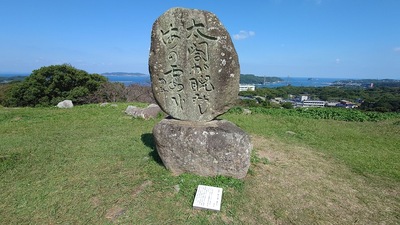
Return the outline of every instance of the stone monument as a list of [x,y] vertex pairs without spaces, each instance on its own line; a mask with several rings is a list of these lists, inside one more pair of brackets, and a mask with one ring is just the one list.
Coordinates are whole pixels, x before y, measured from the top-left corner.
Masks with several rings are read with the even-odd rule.
[[244,178],[250,165],[250,156],[252,147],[249,136],[234,124],[227,121],[214,119],[219,115],[224,114],[238,98],[240,71],[238,57],[229,34],[215,15],[206,11],[181,8],[172,8],[159,17],[154,23],[152,28],[149,67],[153,93],[160,108],[171,117],[163,120],[154,127],[153,132],[157,150],[166,168],[177,174],[187,172],[205,176],[223,175],[238,178]]

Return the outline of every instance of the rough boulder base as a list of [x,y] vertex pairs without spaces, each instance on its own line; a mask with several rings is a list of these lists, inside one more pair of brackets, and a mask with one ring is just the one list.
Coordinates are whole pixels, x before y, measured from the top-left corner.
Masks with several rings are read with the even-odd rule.
[[202,176],[213,176],[222,175],[241,179],[246,176],[250,163],[250,158],[252,147],[249,136],[245,132],[229,121],[223,120],[215,120],[208,122],[199,122],[183,121],[172,119],[164,119],[153,128],[153,133],[156,144],[157,151],[166,168],[176,175],[187,172],[196,174]]
[[198,121],[209,121],[228,110],[237,99],[239,88],[240,70],[238,57],[229,34],[216,16],[210,12],[199,10],[180,8],[172,8],[159,17],[154,23],[152,28],[149,64],[153,93],[157,102],[161,109],[174,118],[183,120]]
[[160,107],[158,105],[154,104],[150,104],[149,106],[145,108],[141,108],[134,106],[128,106],[126,110],[125,109],[125,113],[134,117],[135,118],[140,118],[147,119],[156,118],[161,111]]

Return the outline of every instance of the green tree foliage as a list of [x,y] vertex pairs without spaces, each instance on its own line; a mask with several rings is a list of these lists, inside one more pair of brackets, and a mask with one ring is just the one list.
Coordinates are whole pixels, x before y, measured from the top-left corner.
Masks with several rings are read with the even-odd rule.
[[7,92],[8,94],[12,86],[11,84],[0,84],[0,105],[4,105],[6,101],[7,97]]
[[284,87],[272,88],[258,88],[254,91],[248,91],[240,92],[239,95],[246,97],[252,97],[261,96],[267,99],[272,99],[277,97],[288,98],[290,94],[295,96],[304,95],[308,95],[314,100],[319,100],[336,102],[342,100],[346,100],[361,104],[360,109],[368,111],[389,112],[400,112],[400,87],[376,87],[372,88],[356,87],[339,87],[335,86],[321,87],[307,87],[285,86]]
[[365,99],[361,105],[361,109],[370,111],[387,112],[400,112],[400,88],[380,88],[378,93],[373,93],[373,92]]
[[282,102],[282,107],[288,109],[293,109],[294,107],[292,103],[290,102],[284,102],[283,104]]
[[6,106],[45,106],[54,105],[63,100],[68,99],[77,104],[81,104],[85,102],[85,97],[95,92],[103,83],[107,82],[107,78],[98,74],[89,74],[85,71],[77,69],[68,64],[63,64],[61,65],[54,65],[34,70],[31,75],[22,82],[14,86],[10,91],[10,96],[6,101]]

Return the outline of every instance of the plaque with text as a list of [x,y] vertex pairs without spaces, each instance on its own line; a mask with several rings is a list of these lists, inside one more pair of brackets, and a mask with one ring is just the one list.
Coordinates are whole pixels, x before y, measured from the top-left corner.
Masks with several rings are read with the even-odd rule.
[[205,209],[217,211],[220,211],[221,205],[222,195],[223,189],[221,188],[209,186],[202,185],[198,185],[196,195],[194,200],[193,207],[199,209]]

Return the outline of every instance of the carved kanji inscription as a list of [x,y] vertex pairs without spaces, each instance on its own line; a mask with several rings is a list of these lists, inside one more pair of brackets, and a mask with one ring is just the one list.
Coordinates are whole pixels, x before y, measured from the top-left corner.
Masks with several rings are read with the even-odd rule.
[[149,69],[152,82],[153,92],[157,102],[164,111],[176,119],[199,121],[209,121],[228,110],[230,105],[237,99],[240,72],[238,58],[229,35],[221,23],[215,15],[205,11],[179,8],[174,8],[169,10],[157,19],[153,25],[149,64]]

